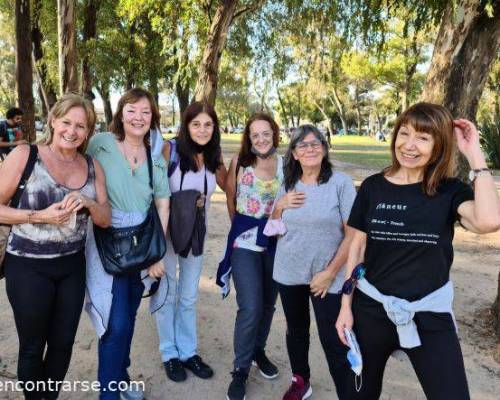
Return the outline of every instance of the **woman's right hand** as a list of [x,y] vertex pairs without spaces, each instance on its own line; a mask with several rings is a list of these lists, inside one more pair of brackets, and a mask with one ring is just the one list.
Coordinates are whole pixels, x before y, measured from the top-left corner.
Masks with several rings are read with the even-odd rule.
[[282,210],[290,208],[297,208],[301,207],[304,203],[306,198],[305,192],[299,191],[301,192],[291,191],[286,193],[283,197],[280,198],[277,202],[276,208]]
[[348,343],[344,333],[345,328],[352,330],[354,322],[351,306],[343,305],[342,304],[335,326],[337,330],[338,335],[341,341],[344,345],[348,346]]
[[76,207],[68,208],[63,208],[62,202],[58,202],[53,204],[45,209],[37,212],[39,218],[43,223],[55,225],[60,225],[68,223],[70,217]]

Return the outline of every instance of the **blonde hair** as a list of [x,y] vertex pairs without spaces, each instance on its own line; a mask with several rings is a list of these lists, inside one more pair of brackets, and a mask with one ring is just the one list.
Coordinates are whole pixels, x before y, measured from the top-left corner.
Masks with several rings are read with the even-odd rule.
[[61,118],[67,114],[72,108],[81,107],[85,111],[87,122],[88,134],[85,140],[76,150],[84,155],[90,138],[93,135],[96,122],[96,114],[92,102],[78,94],[74,93],[66,93],[56,102],[50,111],[49,114],[43,137],[39,143],[45,145],[51,144],[53,139],[53,131],[52,124],[53,120]]
[[453,118],[449,110],[440,105],[430,103],[420,102],[412,106],[400,115],[395,124],[392,137],[391,145],[392,163],[389,167],[385,169],[385,173],[390,175],[395,173],[399,170],[400,166],[396,156],[395,147],[396,139],[400,129],[404,125],[411,125],[416,131],[425,132],[432,135],[434,139],[434,144],[430,160],[424,168],[424,176],[422,184],[424,193],[430,196],[435,195],[438,187],[442,180],[454,176],[455,166],[454,160],[455,146],[453,132]]

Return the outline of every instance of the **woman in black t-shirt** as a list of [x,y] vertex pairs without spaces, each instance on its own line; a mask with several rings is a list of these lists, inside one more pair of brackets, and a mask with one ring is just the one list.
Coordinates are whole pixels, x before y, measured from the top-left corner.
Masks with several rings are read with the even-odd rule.
[[[426,103],[418,103],[406,110],[396,122],[391,143],[392,165],[380,173],[368,178],[362,183],[347,224],[355,228],[346,270],[348,278],[357,265],[363,261],[366,271],[365,278],[360,281],[354,296],[344,291],[341,310],[336,325],[341,340],[347,345],[344,329],[354,329],[363,359],[362,382],[360,391],[353,391],[352,399],[378,399],[381,393],[385,364],[393,351],[403,349],[408,355],[428,399],[469,400],[469,395],[462,355],[452,316],[451,306],[453,293],[449,273],[453,258],[452,242],[455,222],[459,220],[464,227],[475,233],[495,232],[500,226],[500,203],[492,177],[479,144],[479,135],[473,123],[463,119],[453,120],[449,111],[442,106]],[[455,141],[459,150],[469,162],[474,189],[452,176]],[[393,313],[390,320],[383,303],[389,308],[386,296],[393,296],[391,304],[402,304],[398,299],[404,299],[402,309],[416,311],[403,323],[399,320],[397,330]],[[434,301],[429,303],[430,293]]]

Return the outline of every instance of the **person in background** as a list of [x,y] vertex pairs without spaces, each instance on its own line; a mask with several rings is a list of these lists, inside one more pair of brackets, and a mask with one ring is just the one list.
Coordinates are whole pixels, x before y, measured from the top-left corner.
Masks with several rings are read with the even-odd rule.
[[338,398],[342,400],[347,399],[347,379],[349,375],[349,367],[346,356],[348,348],[341,342],[333,328],[340,309],[341,289],[350,240],[350,235],[346,224],[356,193],[352,179],[342,172],[334,171],[328,155],[328,144],[323,134],[311,125],[304,125],[297,128],[291,140],[285,159],[284,184],[279,191],[271,219],[265,233],[270,234],[277,233],[278,237],[273,276],[279,285],[279,291],[287,324],[286,343],[293,376],[291,385],[282,400],[302,400],[311,396],[310,371],[308,359],[310,338],[310,317],[309,302],[311,299],[317,323],[319,336],[336,389]]
[[19,108],[13,107],[8,110],[6,114],[6,120],[1,122],[0,123],[0,160],[5,159],[15,146],[28,143],[23,139],[22,122],[23,111]]
[[[144,221],[153,197],[163,229],[166,234],[169,211],[169,200],[170,194],[167,176],[167,166],[161,153],[157,158],[152,155],[152,189],[150,183],[148,162],[146,158],[152,146],[152,132],[158,130],[160,119],[158,108],[151,93],[141,88],[134,88],[123,94],[119,101],[110,128],[110,132],[97,133],[89,143],[88,153],[97,159],[102,166],[106,176],[106,188],[112,209],[112,227],[125,227],[137,225]],[[100,400],[116,400],[143,399],[143,393],[131,387],[120,392],[116,390],[117,382],[129,382],[130,378],[127,370],[131,363],[130,353],[137,311],[146,285],[151,286],[150,278],[161,278],[164,274],[163,260],[142,271],[125,275],[111,275],[105,271],[98,253],[92,229],[90,229],[86,246],[87,266],[87,294],[86,309],[99,337],[98,354],[98,379],[101,389]],[[160,300],[160,306],[165,302],[166,292]]]
[[[155,313],[160,344],[159,348],[166,373],[169,379],[176,383],[187,379],[186,368],[200,378],[207,379],[213,376],[213,369],[203,361],[198,352],[196,303],[198,298],[199,284],[203,262],[203,254],[194,255],[191,249],[185,254],[176,254],[170,236],[167,236],[167,253],[164,260],[166,275],[159,286],[168,286],[168,295],[165,305]],[[205,215],[208,215],[211,197],[217,184],[224,190],[227,172],[223,162],[220,144],[220,131],[218,119],[214,109],[211,105],[200,102],[194,102],[185,110],[177,137],[164,145],[163,154],[169,165],[169,176],[168,181],[173,194],[185,190],[196,190],[201,194],[197,201],[197,208],[205,208]],[[183,229],[178,226],[169,229]]]
[[256,364],[262,376],[267,379],[275,379],[278,375],[278,368],[266,357],[265,348],[275,309],[277,294],[277,284],[272,280],[275,245],[275,240],[270,240],[261,233],[271,213],[276,195],[283,181],[283,159],[276,151],[279,145],[279,127],[271,116],[258,112],[249,118],[244,129],[240,151],[231,161],[226,186],[227,207],[232,224],[228,239],[228,244],[224,260],[219,266],[217,283],[223,287],[223,294],[228,295],[229,276],[231,273],[237,294],[238,311],[236,317],[234,332],[234,350],[235,354],[233,376],[227,395],[228,400],[242,400],[245,396],[245,385],[252,362]]
[[88,219],[91,218],[94,224],[105,227],[110,225],[110,208],[107,201],[104,172],[98,162],[85,154],[86,146],[94,130],[95,114],[91,103],[77,94],[65,94],[55,104],[50,112],[44,138],[36,147],[38,153],[33,169],[22,194],[17,209],[7,205],[15,193],[30,153],[30,146],[19,145],[9,155],[0,167],[0,223],[12,225],[4,263],[7,295],[13,310],[19,341],[18,380],[24,382],[42,383],[36,391],[24,391],[27,399],[54,399],[58,397],[58,387],[47,385],[48,381],[56,382],[64,380],[71,358],[73,345],[85,297],[85,257],[84,250]]
[[[382,172],[369,177],[362,183],[348,221],[354,231],[346,270],[347,284],[343,291],[341,310],[336,325],[339,337],[347,344],[345,330],[354,330],[362,354],[361,389],[355,392],[354,373],[349,381],[353,399],[375,400],[381,396],[384,370],[387,360],[395,350],[402,349],[408,356],[423,388],[426,398],[432,400],[470,400],[463,360],[452,310],[453,286],[450,280],[450,270],[453,259],[452,242],[455,222],[459,221],[469,231],[477,233],[495,232],[500,226],[500,202],[491,173],[488,169],[479,141],[479,134],[472,122],[462,119],[454,120],[447,109],[439,105],[428,103],[417,103],[400,115],[393,130],[391,145],[392,164]],[[454,177],[454,153],[455,143],[470,165],[473,188]],[[357,278],[358,282],[353,296],[352,289]]]

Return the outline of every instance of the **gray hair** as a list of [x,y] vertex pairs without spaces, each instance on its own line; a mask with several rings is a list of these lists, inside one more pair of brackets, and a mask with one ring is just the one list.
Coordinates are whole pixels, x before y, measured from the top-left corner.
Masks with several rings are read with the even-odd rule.
[[320,175],[318,178],[318,184],[326,183],[332,175],[332,165],[329,160],[328,144],[323,134],[313,125],[306,124],[298,127],[293,134],[284,159],[284,180],[285,188],[287,191],[293,188],[302,175],[302,169],[300,163],[294,159],[292,152],[296,147],[307,135],[312,134],[320,141],[324,150],[324,154],[321,165]]

